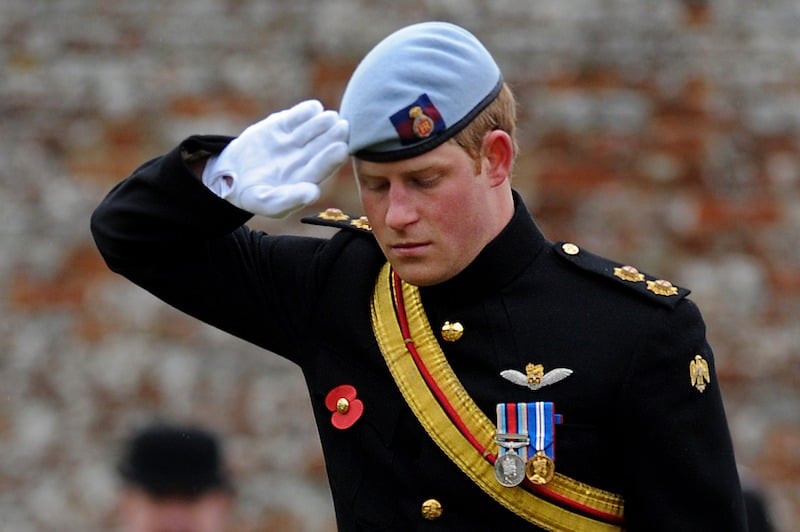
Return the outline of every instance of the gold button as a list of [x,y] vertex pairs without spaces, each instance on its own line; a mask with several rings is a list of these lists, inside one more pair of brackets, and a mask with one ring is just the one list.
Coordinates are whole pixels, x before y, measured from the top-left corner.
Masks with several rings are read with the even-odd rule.
[[443,511],[441,503],[435,499],[429,499],[423,502],[421,510],[422,516],[427,520],[433,520],[437,519],[441,516]]
[[461,338],[463,334],[464,330],[463,325],[459,322],[453,322],[445,321],[441,329],[442,336],[444,340],[450,342],[454,342]]
[[576,255],[578,254],[580,250],[579,250],[578,246],[572,243],[565,243],[562,245],[562,249],[566,254],[571,255]]
[[339,414],[344,414],[348,412],[349,408],[349,402],[346,398],[342,397],[337,400],[336,406],[337,412],[341,413]]

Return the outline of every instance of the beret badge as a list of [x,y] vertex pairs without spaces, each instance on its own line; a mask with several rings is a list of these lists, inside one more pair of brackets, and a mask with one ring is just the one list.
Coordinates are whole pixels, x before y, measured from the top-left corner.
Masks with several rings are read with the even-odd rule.
[[434,122],[429,116],[425,115],[421,107],[417,106],[413,106],[409,112],[409,116],[413,119],[412,128],[414,134],[420,138],[426,138],[430,136],[434,129]]
[[400,139],[402,146],[414,143],[421,139],[425,139],[446,130],[446,125],[440,113],[427,94],[423,93],[413,102],[392,115],[390,119]]

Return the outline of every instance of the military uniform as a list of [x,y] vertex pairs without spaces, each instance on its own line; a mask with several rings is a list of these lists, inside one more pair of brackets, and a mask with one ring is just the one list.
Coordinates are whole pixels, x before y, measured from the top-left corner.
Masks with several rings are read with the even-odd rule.
[[[517,194],[514,219],[461,274],[439,285],[421,288],[418,293],[438,345],[461,386],[486,418],[494,420],[498,403],[552,402],[563,422],[555,428],[555,471],[584,485],[624,497],[624,525],[626,530],[744,530],[744,518],[740,487],[711,352],[699,312],[684,290],[566,243],[552,244],[542,235]],[[149,161],[111,191],[92,216],[92,231],[109,266],[180,310],[299,364],[306,381],[322,443],[339,530],[537,530],[537,526],[511,511],[471,480],[430,437],[403,397],[376,342],[372,312],[376,281],[385,262],[366,221],[330,211],[307,221],[341,227],[330,239],[268,235],[243,226],[251,215],[214,196],[187,170],[186,158],[221,151],[229,139],[222,137],[192,137],[166,156]],[[573,372],[560,380],[536,389],[500,376],[503,371],[525,374],[528,364],[541,366],[545,374],[558,368]]]

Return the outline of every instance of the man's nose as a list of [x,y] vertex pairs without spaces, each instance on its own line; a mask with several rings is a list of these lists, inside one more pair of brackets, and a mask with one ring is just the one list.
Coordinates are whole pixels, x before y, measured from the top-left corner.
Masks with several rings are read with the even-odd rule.
[[414,205],[413,198],[403,185],[390,187],[388,206],[385,217],[385,222],[387,226],[395,230],[399,230],[415,222],[418,218],[417,211]]

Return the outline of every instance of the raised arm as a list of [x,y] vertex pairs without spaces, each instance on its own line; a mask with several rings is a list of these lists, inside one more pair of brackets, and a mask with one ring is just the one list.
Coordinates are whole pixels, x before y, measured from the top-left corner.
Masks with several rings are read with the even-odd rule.
[[[286,332],[291,319],[274,310],[308,288],[302,270],[323,242],[315,239],[269,235],[249,230],[244,224],[254,213],[279,217],[316,199],[319,183],[346,159],[346,127],[332,111],[323,112],[318,102],[305,102],[291,109],[271,116],[247,129],[237,140],[219,136],[191,137],[167,154],[143,164],[132,175],[114,187],[93,213],[91,227],[96,243],[108,266],[172,305],[200,319],[257,344],[275,350],[290,344],[272,331]],[[204,165],[205,180],[196,173]]]

